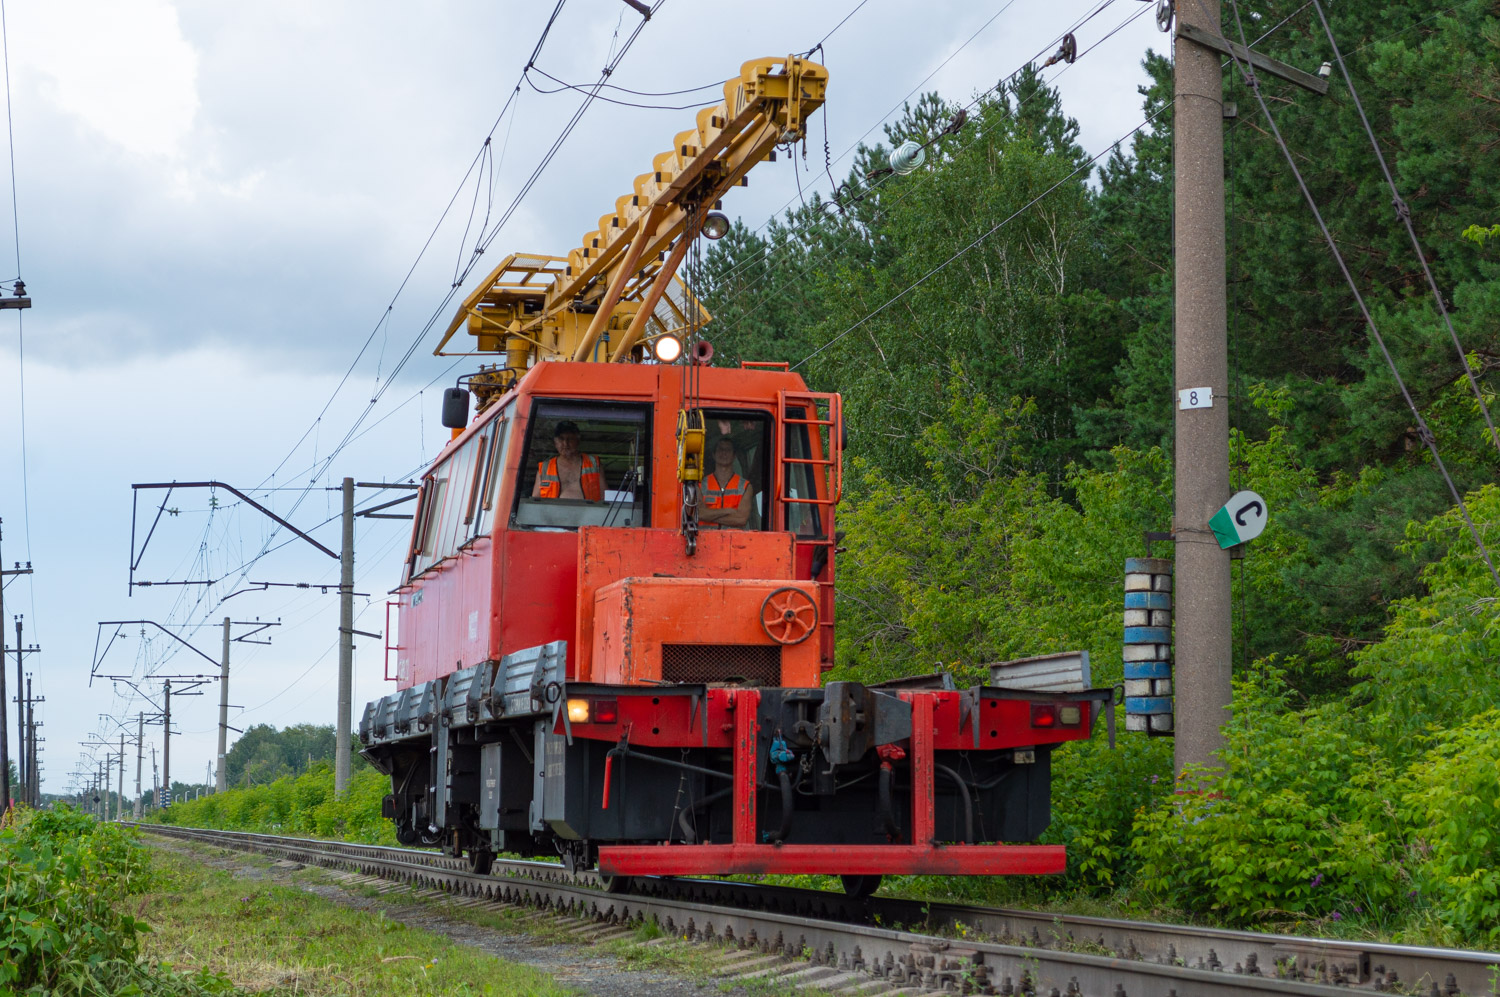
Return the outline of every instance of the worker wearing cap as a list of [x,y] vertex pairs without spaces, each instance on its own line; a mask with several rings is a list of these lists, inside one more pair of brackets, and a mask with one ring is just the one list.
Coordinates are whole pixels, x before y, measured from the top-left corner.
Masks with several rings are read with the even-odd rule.
[[558,455],[539,463],[537,476],[533,489],[533,498],[548,499],[570,499],[600,502],[604,497],[604,480],[601,466],[596,457],[579,453],[580,433],[578,426],[572,421],[564,420],[559,423],[554,431],[554,444]]

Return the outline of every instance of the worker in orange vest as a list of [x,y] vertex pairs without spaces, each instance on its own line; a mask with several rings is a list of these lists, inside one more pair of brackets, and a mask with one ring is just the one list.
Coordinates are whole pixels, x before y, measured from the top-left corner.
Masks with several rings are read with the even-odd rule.
[[731,437],[721,435],[715,443],[712,453],[714,467],[703,479],[700,486],[698,518],[700,525],[711,529],[744,528],[753,505],[754,493],[749,480],[734,472],[736,450]]
[[570,499],[602,502],[604,497],[604,478],[599,461],[593,456],[580,453],[580,430],[573,421],[565,420],[558,424],[554,432],[554,444],[558,455],[539,463],[532,497],[544,499]]

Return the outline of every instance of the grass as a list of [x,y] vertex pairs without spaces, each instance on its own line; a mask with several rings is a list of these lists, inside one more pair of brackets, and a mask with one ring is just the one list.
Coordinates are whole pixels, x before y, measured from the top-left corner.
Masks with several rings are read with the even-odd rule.
[[188,852],[153,850],[152,859],[157,878],[154,890],[130,902],[153,929],[141,946],[145,957],[188,970],[206,969],[226,975],[241,991],[273,997],[288,995],[349,995],[378,993],[385,997],[442,997],[485,994],[567,997],[575,992],[557,985],[542,971],[503,960],[386,918],[378,911],[352,910],[300,889],[273,882],[242,878],[208,866]]
[[[655,921],[646,921],[637,925],[629,936],[602,941],[588,947],[617,958],[626,969],[663,971],[695,980],[709,980],[717,975],[726,953],[722,948],[674,943]],[[570,934],[583,919],[557,914],[542,917],[531,908],[508,907],[499,909],[450,906],[441,899],[414,893],[397,893],[404,901],[424,904],[439,909],[449,918],[511,934],[524,934],[542,944],[581,944]],[[720,981],[716,988],[721,992],[736,991],[756,997],[796,997],[806,991],[772,980]]]

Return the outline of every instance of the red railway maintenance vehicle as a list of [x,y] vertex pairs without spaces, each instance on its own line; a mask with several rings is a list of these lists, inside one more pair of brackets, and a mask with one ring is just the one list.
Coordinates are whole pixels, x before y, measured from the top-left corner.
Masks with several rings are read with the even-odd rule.
[[[464,301],[437,350],[492,359],[445,396],[444,419],[454,437],[423,478],[397,608],[396,692],[366,706],[359,728],[363,754],[393,781],[384,809],[405,844],[439,845],[483,872],[497,853],[560,855],[571,869],[597,868],[614,887],[642,875],[781,873],[839,874],[850,892],[868,894],[886,873],[984,875],[1062,872],[1064,848],[1033,843],[1050,822],[1050,751],[1060,743],[1087,738],[1110,691],[1088,689],[1086,657],[1064,685],[959,687],[943,673],[879,685],[822,681],[834,661],[835,522],[844,438],[839,396],[811,391],[784,363],[710,367],[711,348],[698,334],[709,316],[675,273],[699,235],[721,236],[729,223],[713,209],[755,164],[801,138],[828,85],[825,67],[791,56],[751,61],[724,87],[724,104],[706,109],[567,257],[512,254]],[[460,330],[475,338],[469,349],[449,349]]]

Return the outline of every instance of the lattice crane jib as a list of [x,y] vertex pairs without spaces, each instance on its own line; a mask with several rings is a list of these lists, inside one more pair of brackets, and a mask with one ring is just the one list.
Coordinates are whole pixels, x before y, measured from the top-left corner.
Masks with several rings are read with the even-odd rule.
[[[809,116],[823,105],[828,79],[826,67],[796,56],[759,58],[745,63],[738,76],[724,83],[724,103],[697,111],[695,126],[676,135],[673,148],[654,156],[651,171],[636,177],[633,192],[616,199],[615,208],[565,256],[519,253],[506,257],[463,302],[434,351],[436,355],[503,355],[503,363],[482,376],[500,384],[544,360],[627,362],[643,355],[637,348],[653,338],[704,324],[710,317],[676,273],[706,214],[731,187],[745,185],[748,172],[777,148],[803,139]],[[474,338],[468,350],[449,349],[460,328]]]

